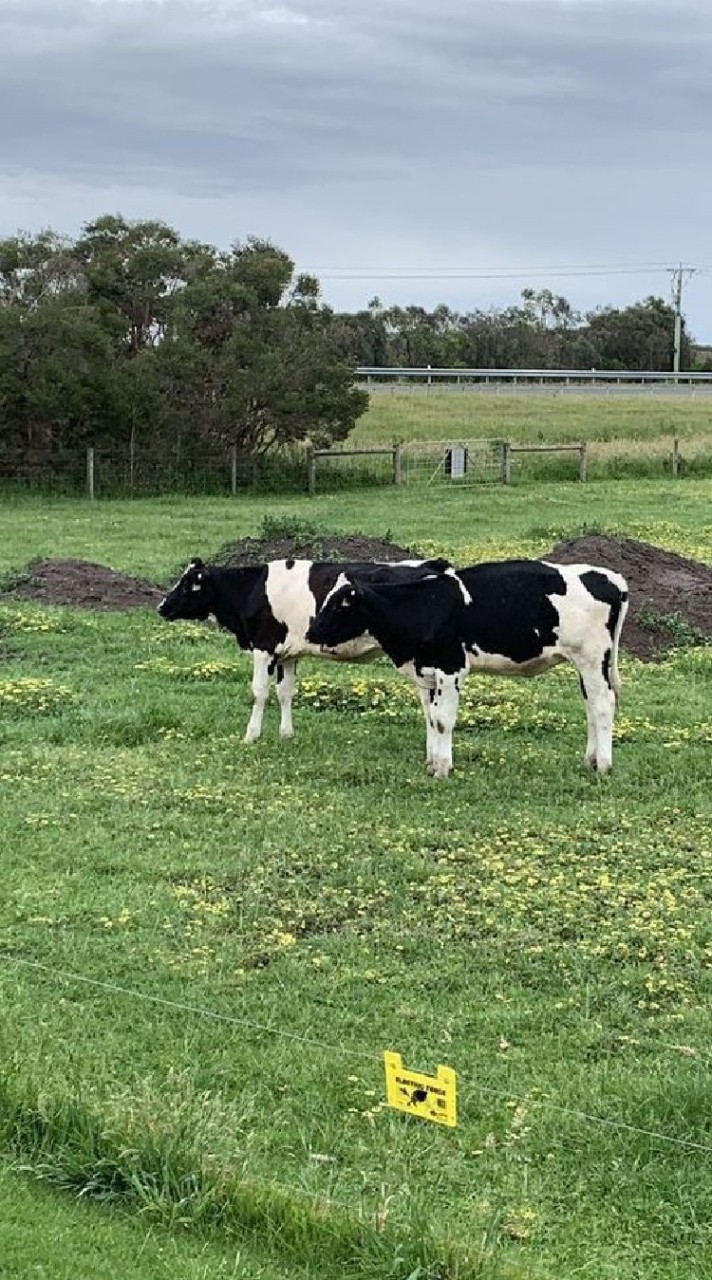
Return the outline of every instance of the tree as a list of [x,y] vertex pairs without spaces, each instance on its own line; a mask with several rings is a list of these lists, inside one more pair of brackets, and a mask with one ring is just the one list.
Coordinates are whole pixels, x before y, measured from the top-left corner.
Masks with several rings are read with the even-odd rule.
[[[591,365],[603,369],[672,370],[674,324],[675,314],[673,308],[659,297],[651,296],[624,309],[609,307],[588,313],[585,334],[592,353]],[[683,324],[682,337],[682,367],[689,367],[690,355],[690,340]]]
[[182,241],[173,228],[159,221],[129,222],[119,215],[106,215],[86,225],[74,248],[74,254],[83,271],[88,300],[100,309],[108,326],[114,330],[123,353],[130,357],[145,349],[157,346],[166,334],[175,297],[188,280],[212,268],[219,257],[211,247]]
[[176,300],[172,322],[157,354],[166,400],[184,439],[236,445],[242,453],[257,454],[308,438],[320,445],[345,438],[367,405],[367,397],[353,385],[353,369],[341,358],[332,312],[319,304],[317,282],[311,277],[293,277],[293,264],[287,255],[264,240],[250,239],[185,288]]
[[52,296],[27,311],[22,308],[0,308],[0,435],[6,447],[57,449],[92,442],[99,438],[115,436],[120,430],[127,403],[127,387],[115,365],[112,343],[91,308],[73,306],[60,296]]
[[345,438],[368,399],[354,387],[353,368],[339,349],[333,312],[320,304],[318,280],[296,275],[289,255],[268,242],[254,238],[224,254],[210,246],[182,240],[174,229],[157,221],[129,222],[119,215],[106,215],[87,225],[75,244],[47,230],[34,237],[19,235],[0,242],[0,427],[5,441],[50,447],[95,441],[166,437],[203,445],[238,444],[242,452],[257,453],[310,436],[320,442]]

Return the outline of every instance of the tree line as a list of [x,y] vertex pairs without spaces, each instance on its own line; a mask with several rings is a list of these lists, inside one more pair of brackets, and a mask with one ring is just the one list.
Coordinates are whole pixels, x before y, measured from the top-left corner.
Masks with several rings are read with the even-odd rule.
[[[356,365],[530,368],[671,369],[674,314],[662,299],[651,297],[624,309],[608,307],[580,316],[566,299],[545,290],[524,290],[518,306],[458,313],[446,307],[384,307],[376,298],[363,311],[339,314],[322,302],[317,278],[297,273],[287,252],[254,237],[225,251],[182,237],[166,223],[105,215],[86,225],[74,240],[48,230],[35,235],[19,234],[0,241],[0,449],[7,453],[135,442],[188,452],[235,446],[241,455],[252,458],[308,438],[318,447],[344,440],[369,402],[355,380]],[[691,346],[683,325],[682,362],[689,368]]]
[[[442,305],[430,311],[418,306],[384,308],[377,297],[361,312],[336,317],[339,347],[345,357],[363,365],[381,366],[548,369],[567,368],[609,370],[667,371],[673,368],[674,308],[654,295],[624,308],[604,307],[583,314],[575,310],[567,299],[548,290],[523,289],[520,303],[501,309],[476,309],[462,314]],[[682,319],[681,368],[692,368],[693,347]]]

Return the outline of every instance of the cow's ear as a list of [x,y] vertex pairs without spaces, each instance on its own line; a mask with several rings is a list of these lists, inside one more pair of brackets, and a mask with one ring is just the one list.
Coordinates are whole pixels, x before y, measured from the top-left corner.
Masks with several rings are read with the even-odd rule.
[[194,557],[191,561],[191,567],[197,569],[202,570],[204,567],[204,563],[200,557]]

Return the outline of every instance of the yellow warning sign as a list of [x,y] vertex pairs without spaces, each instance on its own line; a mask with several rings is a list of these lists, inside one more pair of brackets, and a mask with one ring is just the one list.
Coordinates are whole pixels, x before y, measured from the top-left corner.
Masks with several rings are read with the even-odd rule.
[[453,1127],[457,1124],[456,1105],[456,1074],[453,1069],[440,1065],[435,1076],[431,1076],[404,1068],[401,1055],[387,1050],[384,1054],[386,1082],[387,1105],[427,1120]]

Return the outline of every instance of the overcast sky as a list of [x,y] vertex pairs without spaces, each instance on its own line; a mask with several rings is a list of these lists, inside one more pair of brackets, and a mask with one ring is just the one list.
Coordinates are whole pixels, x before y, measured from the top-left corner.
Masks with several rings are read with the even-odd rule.
[[680,262],[700,269],[684,286],[683,308],[697,340],[712,341],[712,0],[273,0],[0,0],[0,235],[48,226],[72,234],[101,212],[165,219],[183,233],[225,247],[249,234],[270,238],[320,277],[327,302],[355,310],[377,293],[384,302],[446,303],[459,310],[514,303],[525,285],[552,287],[581,309],[671,292],[668,268]]

